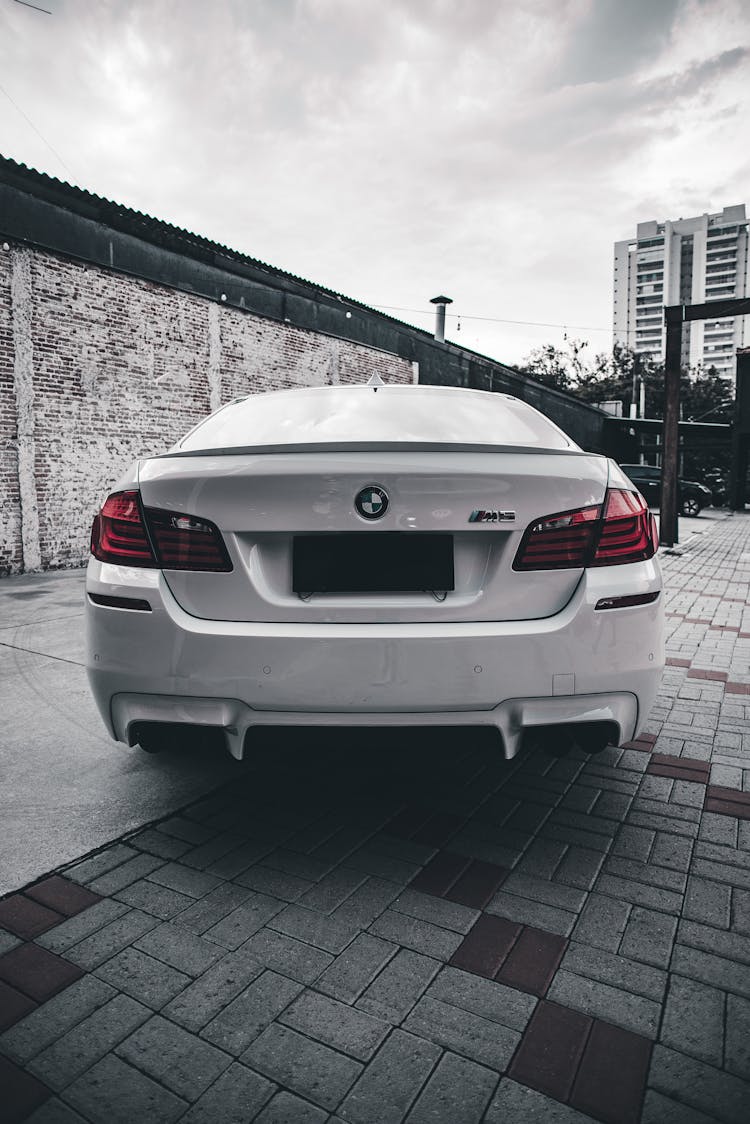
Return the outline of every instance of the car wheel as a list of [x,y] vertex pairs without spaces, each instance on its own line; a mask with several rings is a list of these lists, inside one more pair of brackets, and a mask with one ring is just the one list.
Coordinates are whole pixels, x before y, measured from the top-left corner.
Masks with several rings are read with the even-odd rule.
[[681,509],[683,516],[697,517],[701,510],[701,506],[698,500],[694,497],[686,497],[682,500]]

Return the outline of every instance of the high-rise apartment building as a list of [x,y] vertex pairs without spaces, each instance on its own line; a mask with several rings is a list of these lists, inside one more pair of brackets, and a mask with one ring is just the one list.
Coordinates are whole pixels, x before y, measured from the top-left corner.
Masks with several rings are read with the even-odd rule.
[[[637,224],[636,238],[615,243],[614,276],[614,339],[661,361],[665,356],[666,338],[663,305],[696,304],[750,294],[748,279],[748,224],[744,205],[726,207],[719,213],[662,222],[652,221]],[[750,315],[686,323],[683,328],[683,365],[714,367],[726,377],[734,376],[736,348],[750,345]]]

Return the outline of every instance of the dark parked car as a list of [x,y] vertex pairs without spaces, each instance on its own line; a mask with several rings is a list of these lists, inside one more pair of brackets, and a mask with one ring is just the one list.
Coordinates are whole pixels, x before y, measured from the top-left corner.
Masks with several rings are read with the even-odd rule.
[[[654,466],[630,464],[621,464],[621,468],[640,491],[650,506],[659,506],[661,499],[661,469]],[[711,504],[713,499],[711,489],[697,482],[678,479],[678,497],[679,509],[684,516],[697,516],[702,509]]]

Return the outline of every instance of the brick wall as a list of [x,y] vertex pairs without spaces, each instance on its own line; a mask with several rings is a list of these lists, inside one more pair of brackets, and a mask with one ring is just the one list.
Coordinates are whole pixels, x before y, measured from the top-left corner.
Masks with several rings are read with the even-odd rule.
[[208,412],[236,395],[291,386],[360,381],[376,371],[388,382],[412,382],[412,364],[392,354],[267,319],[196,296],[14,243],[0,250],[0,573],[81,565],[86,559],[91,519],[109,489],[134,458],[164,450]]
[[0,248],[0,574],[19,570],[22,565],[17,445],[17,414],[14,381],[14,356],[11,293],[11,277],[10,252]]

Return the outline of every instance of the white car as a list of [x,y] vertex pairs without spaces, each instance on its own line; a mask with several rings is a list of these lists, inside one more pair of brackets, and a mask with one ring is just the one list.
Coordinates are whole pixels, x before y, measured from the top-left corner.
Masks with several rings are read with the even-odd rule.
[[575,742],[590,752],[635,738],[655,697],[664,661],[662,588],[655,525],[643,498],[612,460],[583,451],[543,414],[509,395],[447,387],[384,385],[376,377],[369,384],[298,389],[253,395],[230,403],[201,422],[168,452],[135,463],[103,505],[94,522],[87,578],[87,666],[91,687],[107,728],[115,739],[153,751],[173,742],[181,727],[218,727],[235,758],[252,749],[253,728],[266,725],[488,726],[500,731],[505,757],[514,757],[527,733],[559,750]]

